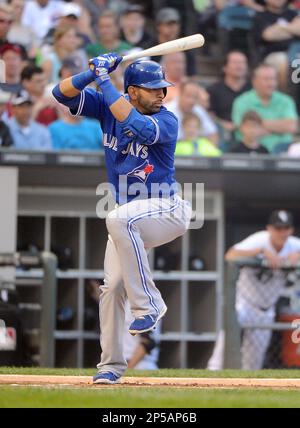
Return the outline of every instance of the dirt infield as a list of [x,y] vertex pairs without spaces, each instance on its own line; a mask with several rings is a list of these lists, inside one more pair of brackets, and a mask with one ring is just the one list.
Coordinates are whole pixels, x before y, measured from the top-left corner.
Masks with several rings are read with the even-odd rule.
[[[148,387],[152,386],[169,387],[202,388],[260,388],[293,389],[300,389],[300,379],[259,379],[237,378],[194,378],[140,377],[123,377],[120,384],[112,386],[115,387]],[[88,388],[107,387],[110,385],[93,385],[91,377],[87,376],[56,376],[34,375],[0,375],[0,385],[34,386],[55,387],[69,387]]]

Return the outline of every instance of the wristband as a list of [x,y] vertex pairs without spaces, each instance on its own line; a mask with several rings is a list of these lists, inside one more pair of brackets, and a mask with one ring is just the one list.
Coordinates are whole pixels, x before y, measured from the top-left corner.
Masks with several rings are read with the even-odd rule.
[[109,107],[118,100],[122,96],[114,86],[111,82],[110,79],[103,81],[98,78],[94,80],[96,81],[96,82],[100,87],[102,91],[103,97],[105,101],[108,105]]
[[94,81],[94,76],[91,70],[88,70],[81,73],[77,74],[72,77],[72,83],[73,85],[76,89],[81,91],[82,90],[89,84]]

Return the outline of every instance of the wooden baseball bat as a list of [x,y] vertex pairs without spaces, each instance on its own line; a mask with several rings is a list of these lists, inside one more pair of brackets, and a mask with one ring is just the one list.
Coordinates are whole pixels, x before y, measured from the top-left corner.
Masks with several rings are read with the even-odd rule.
[[152,56],[159,56],[181,51],[192,49],[204,46],[205,40],[202,34],[195,34],[190,36],[173,40],[165,43],[159,44],[150,48],[124,56],[122,61],[126,61],[141,58],[147,56],[151,57]]

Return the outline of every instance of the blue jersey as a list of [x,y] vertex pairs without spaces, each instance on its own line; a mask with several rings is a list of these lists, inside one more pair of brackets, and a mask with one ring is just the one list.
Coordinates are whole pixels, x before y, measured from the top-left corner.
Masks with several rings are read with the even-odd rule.
[[[118,122],[112,114],[102,95],[94,90],[88,88],[81,92],[77,109],[71,109],[72,114],[81,115],[99,120],[103,133],[103,145],[105,152],[108,180],[114,186],[116,203],[123,204],[139,196],[143,198],[166,196],[170,196],[176,193],[176,187],[174,163],[174,158],[178,129],[178,122],[174,114],[162,106],[159,112],[148,116],[140,114],[134,109],[125,122]],[[142,130],[137,133],[137,129]]]

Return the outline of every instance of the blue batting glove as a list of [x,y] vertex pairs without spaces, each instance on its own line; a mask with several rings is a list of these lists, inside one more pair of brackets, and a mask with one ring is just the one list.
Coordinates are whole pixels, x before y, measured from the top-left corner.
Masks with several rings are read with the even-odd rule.
[[109,76],[107,68],[103,67],[100,67],[94,68],[93,65],[90,65],[90,69],[92,72],[94,77],[94,81],[99,85],[104,82],[108,80],[110,80],[110,76]]
[[110,73],[114,71],[122,60],[123,58],[115,53],[112,53],[108,54],[104,54],[97,57],[93,58],[89,61],[89,66],[90,70],[94,73],[95,78],[103,76]]
[[111,57],[111,61],[112,63],[110,67],[108,72],[110,73],[114,71],[122,61],[123,59],[123,57],[118,55],[117,53],[110,53],[112,54],[107,54]]

